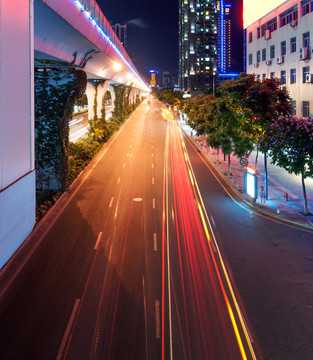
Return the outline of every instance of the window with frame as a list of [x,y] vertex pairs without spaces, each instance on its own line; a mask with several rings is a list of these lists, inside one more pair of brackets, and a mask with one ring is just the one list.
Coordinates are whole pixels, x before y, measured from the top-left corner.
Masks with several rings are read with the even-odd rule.
[[296,69],[290,69],[290,84],[295,84],[296,82]]
[[298,18],[298,6],[296,3],[296,5],[290,8],[284,12],[279,15],[280,17],[280,27],[282,27],[288,24],[293,20],[297,20]]
[[262,61],[266,61],[266,48],[265,48],[263,49],[262,50]]
[[253,59],[252,54],[249,54],[248,59],[249,66],[250,65],[252,65]]
[[[260,31],[260,35],[263,37],[265,35],[265,31],[268,30],[271,32],[277,30],[277,17],[275,17],[267,22],[260,27],[262,28],[257,28],[257,31]],[[258,35],[258,32],[257,33]]]
[[310,117],[310,102],[308,101],[302,101],[302,116],[305,117]]
[[261,34],[261,30],[259,26],[257,29],[257,39],[259,39]]
[[310,32],[305,32],[307,33],[303,33],[303,47],[308,47],[309,49],[310,45]]
[[280,80],[282,85],[286,84],[286,70],[282,70],[281,73],[281,75]]
[[276,58],[275,57],[275,45],[271,45],[270,48],[270,59]]
[[286,55],[286,41],[282,41],[281,44],[281,55],[283,55],[281,56]]
[[275,77],[275,72],[271,72],[270,75],[270,79],[274,79]]
[[262,80],[265,81],[266,79],[266,74],[264,72],[262,75]]
[[249,35],[249,43],[251,43],[253,39],[252,31],[251,33],[250,31],[248,37]]
[[301,12],[302,16],[304,16],[309,13],[313,11],[313,0],[305,0],[301,1]]
[[290,53],[292,53],[296,52],[296,47],[297,49],[296,44],[296,37],[294,37],[290,39]]
[[260,74],[257,74],[257,81],[260,81]]
[[291,106],[291,113],[294,117],[296,114],[296,102],[295,100],[291,100],[290,102]]
[[277,30],[277,17],[276,17],[272,19],[267,22],[267,29],[271,30],[269,31],[272,32],[274,31]]
[[261,55],[260,51],[257,51],[256,56],[256,61],[258,64],[261,60]]
[[307,66],[302,68],[303,72],[302,70],[303,79],[303,83],[306,83],[306,75],[309,74],[310,74],[310,66]]

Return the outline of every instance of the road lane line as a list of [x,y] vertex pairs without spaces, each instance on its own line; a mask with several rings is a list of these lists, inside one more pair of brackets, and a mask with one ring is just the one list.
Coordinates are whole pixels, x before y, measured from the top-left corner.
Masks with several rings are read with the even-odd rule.
[[[188,155],[188,162],[195,181],[195,185],[199,198],[201,205],[199,208],[203,224],[206,228],[206,223],[208,224],[214,241],[210,241],[210,237],[207,238],[209,243],[214,245],[217,251],[218,256],[224,275],[224,279],[225,279],[233,301],[233,303],[236,309],[239,320],[241,324],[241,329],[243,330],[252,358],[256,360],[256,356],[252,344],[253,341],[251,337],[251,333],[249,332],[245,322],[235,294],[222,256],[221,252],[217,243],[216,237],[205,207],[203,201],[195,176],[190,160]],[[228,310],[232,321],[232,311],[232,310],[229,304],[227,296],[225,292],[226,299],[228,303]],[[242,342],[240,335],[237,339],[240,350],[244,352],[244,350],[241,346]],[[237,325],[235,321],[232,322],[235,333],[236,334]],[[223,188],[228,195],[236,202],[224,187],[221,183],[220,183]],[[219,181],[213,172],[212,173],[218,181]],[[216,274],[220,277],[218,270]],[[205,223],[204,217],[207,219]],[[246,355],[242,353],[243,357]],[[203,210],[202,212],[201,207]]]
[[117,183],[118,185],[120,183],[121,179],[121,177],[119,177]]
[[154,163],[152,163],[152,168],[154,168]]
[[155,312],[156,328],[156,339],[160,339],[160,302],[159,300],[155,300]]
[[154,233],[154,251],[157,251],[157,235],[158,234]]
[[123,165],[123,168],[125,168],[126,164],[125,162]]
[[112,197],[109,205],[109,208],[111,208],[114,200],[114,197]]
[[96,243],[94,247],[94,251],[95,250],[97,249],[102,236],[102,232],[99,232],[98,237]]
[[154,177],[152,177],[152,183],[154,186],[155,181],[154,183]]
[[71,315],[65,331],[56,359],[57,360],[61,360],[63,355],[64,350],[69,334],[72,327],[75,316],[77,312],[80,301],[80,299],[76,299]]
[[144,306],[145,324],[145,336],[146,354],[146,360],[150,359],[149,358],[148,343],[148,327],[147,314],[146,297],[145,293],[145,289],[144,276],[143,278],[143,292]]
[[155,198],[153,198],[153,209],[157,208],[156,207]]
[[152,152],[152,157],[154,157],[154,154]]

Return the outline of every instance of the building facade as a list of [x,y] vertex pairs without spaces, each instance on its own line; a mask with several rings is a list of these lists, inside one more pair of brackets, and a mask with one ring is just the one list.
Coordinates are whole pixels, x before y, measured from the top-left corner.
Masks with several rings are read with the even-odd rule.
[[125,49],[127,48],[127,25],[122,25],[118,23],[111,25],[114,31],[118,37]]
[[225,73],[229,72],[231,65],[231,20],[230,15],[231,5],[225,4],[224,0],[219,0],[221,1],[217,1],[217,30],[218,34],[217,41],[217,65],[219,73]]
[[180,0],[179,5],[179,74],[180,90],[202,92],[207,89],[213,88],[214,78],[217,72],[217,26],[216,17],[217,11],[216,4],[216,0]]
[[313,68],[312,51],[313,21],[313,0],[289,0],[277,7],[245,29],[246,37],[246,68],[248,73],[254,73],[259,81],[268,78],[279,78],[282,86],[286,87],[292,100],[293,110],[295,116],[302,117],[311,117],[313,112]]

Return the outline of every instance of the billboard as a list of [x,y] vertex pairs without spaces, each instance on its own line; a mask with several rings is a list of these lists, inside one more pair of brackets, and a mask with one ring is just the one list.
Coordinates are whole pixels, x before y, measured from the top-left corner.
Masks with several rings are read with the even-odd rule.
[[285,2],[287,0],[243,0],[243,10],[244,28],[246,28],[253,23],[268,13],[273,10],[278,6]]

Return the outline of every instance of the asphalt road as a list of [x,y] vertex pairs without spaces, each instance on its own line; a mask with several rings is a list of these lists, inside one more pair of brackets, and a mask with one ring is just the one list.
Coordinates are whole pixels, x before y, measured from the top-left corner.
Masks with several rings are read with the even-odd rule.
[[254,359],[312,359],[312,233],[274,222],[255,213],[232,194],[214,174],[188,139],[184,139],[170,113],[156,100],[150,100],[150,105],[143,103],[134,113],[118,134],[108,142],[81,179],[79,184],[70,191],[0,278],[0,359]]

